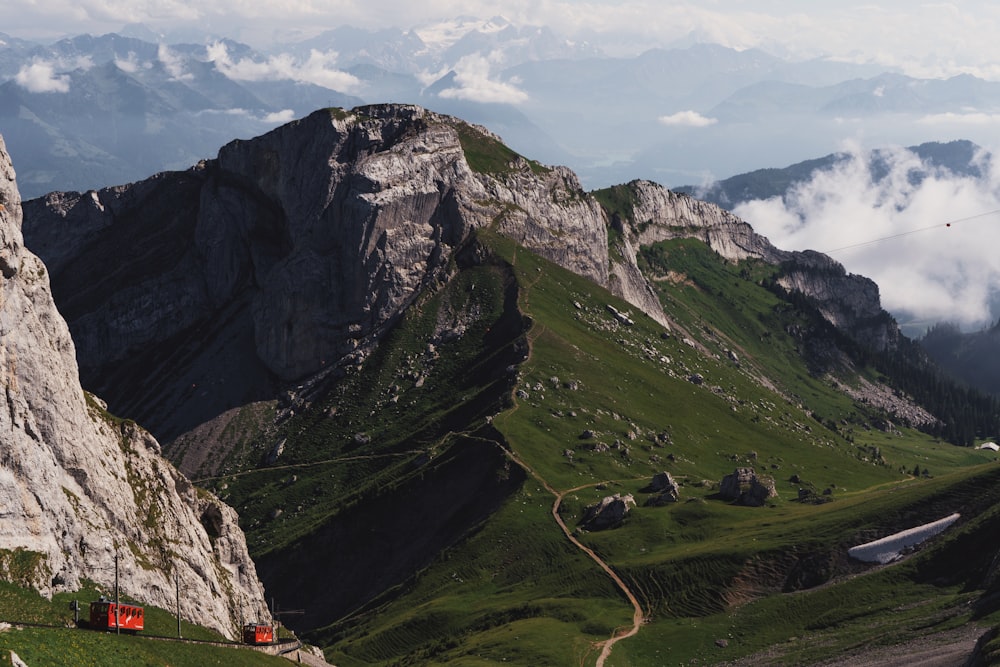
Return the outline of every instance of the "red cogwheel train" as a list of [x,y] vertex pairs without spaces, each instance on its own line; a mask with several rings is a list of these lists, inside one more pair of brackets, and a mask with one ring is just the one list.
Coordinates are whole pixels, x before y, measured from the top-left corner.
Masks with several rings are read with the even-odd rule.
[[274,642],[274,628],[270,624],[258,623],[246,623],[243,628],[243,642],[247,644],[259,645],[264,644],[270,644]]
[[[103,597],[90,603],[90,610],[89,627],[98,630],[113,630],[124,631],[133,634],[144,629],[144,610],[142,606],[124,603],[116,603]],[[245,644],[262,645],[275,643],[274,628],[271,624],[256,622],[244,624],[242,639]]]
[[103,598],[90,603],[90,627],[95,629],[120,630],[128,631],[133,633],[144,629],[144,608],[140,606],[122,603],[117,603]]

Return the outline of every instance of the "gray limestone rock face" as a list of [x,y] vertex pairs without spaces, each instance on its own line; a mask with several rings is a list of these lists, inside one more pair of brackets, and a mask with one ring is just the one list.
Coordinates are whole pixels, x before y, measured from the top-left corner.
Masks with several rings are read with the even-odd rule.
[[[584,194],[574,174],[564,168],[537,168],[517,156],[504,169],[474,171],[462,141],[500,145],[499,139],[483,129],[409,105],[380,105],[351,111],[323,110],[251,140],[230,142],[212,159],[184,172],[166,173],[138,183],[86,193],[55,193],[28,203],[27,227],[32,249],[53,263],[53,290],[74,334],[86,386],[96,388],[118,412],[133,416],[168,442],[186,430],[250,400],[273,396],[276,387],[307,378],[374,344],[423,290],[444,280],[454,255],[476,229],[491,227],[547,258],[604,286],[609,281],[605,220],[598,203]],[[175,386],[213,389],[179,396],[147,396],[142,383],[151,375]],[[185,343],[199,350],[179,363],[172,352]],[[225,377],[234,366],[242,370],[239,378]]]
[[113,419],[99,402],[81,389],[74,347],[67,325],[53,303],[47,269],[39,259],[24,248],[21,235],[22,213],[13,167],[0,137],[0,432],[4,433],[0,456],[0,551],[26,550],[40,555],[39,564],[24,583],[47,595],[60,590],[76,590],[84,577],[110,589],[113,584],[117,553],[122,591],[144,602],[172,609],[175,603],[175,574],[183,590],[180,614],[234,638],[240,617],[267,617],[266,602],[234,511],[209,494],[199,491],[159,454],[157,440],[132,422]]
[[[672,325],[648,277],[640,271],[636,258],[641,246],[676,238],[698,238],[728,261],[759,259],[782,267],[777,285],[804,294],[833,325],[881,350],[899,338],[895,323],[881,310],[876,287],[823,255],[781,251],[730,212],[643,180],[627,184],[632,209],[626,220],[610,217],[567,168],[536,165],[508,150],[487,130],[415,106],[388,104],[350,110],[324,109],[253,139],[231,142],[212,159],[185,171],[162,174],[137,183],[85,193],[54,193],[26,203],[25,237],[51,270],[53,291],[74,335],[85,385],[105,397],[115,412],[135,417],[167,444],[205,423],[254,401],[268,401],[291,383],[304,382],[350,356],[370,350],[423,290],[443,282],[473,230],[488,228],[617,294],[665,327]],[[483,166],[475,155],[496,150],[508,163]],[[191,389],[152,394],[147,378],[156,376],[162,386]]]

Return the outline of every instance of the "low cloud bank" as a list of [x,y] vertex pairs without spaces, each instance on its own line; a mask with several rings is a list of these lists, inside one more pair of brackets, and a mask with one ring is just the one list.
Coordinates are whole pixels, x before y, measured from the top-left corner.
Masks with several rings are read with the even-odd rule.
[[794,185],[783,197],[746,202],[733,210],[780,248],[795,250],[813,249],[832,255],[849,271],[871,278],[879,285],[883,306],[904,324],[949,321],[968,329],[984,327],[999,315],[990,311],[1000,287],[1000,185],[1000,168],[985,151],[976,156],[979,176],[962,175],[924,163],[915,153],[902,148],[882,149],[874,161],[872,151],[849,145],[846,158],[828,170],[814,172],[809,180]]
[[717,123],[717,119],[705,116],[693,110],[686,110],[669,115],[659,116],[658,121],[662,124],[668,126],[695,127],[707,127]]
[[70,75],[63,72],[74,70],[88,70],[95,65],[89,56],[66,60],[47,60],[35,57],[30,63],[21,66],[14,78],[15,83],[20,87],[31,93],[68,93],[70,89]]
[[440,97],[484,103],[519,104],[528,101],[528,95],[517,86],[521,82],[516,78],[505,81],[492,78],[492,69],[499,57],[496,53],[488,57],[480,54],[471,54],[461,58],[453,68],[455,85],[439,92]]
[[313,49],[304,61],[286,53],[273,55],[262,61],[245,58],[233,61],[225,44],[220,41],[207,46],[208,60],[214,63],[219,72],[231,79],[239,81],[266,81],[291,80],[303,83],[309,83],[340,92],[349,93],[357,92],[361,87],[361,81],[353,75],[336,68],[338,53],[331,51],[323,52]]

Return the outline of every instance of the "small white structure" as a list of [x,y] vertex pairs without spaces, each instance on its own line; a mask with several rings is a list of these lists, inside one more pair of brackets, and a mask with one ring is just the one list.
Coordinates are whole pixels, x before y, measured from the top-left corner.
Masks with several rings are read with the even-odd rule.
[[996,452],[1000,451],[1000,446],[993,442],[986,442],[979,445],[976,449],[985,450],[990,450]]

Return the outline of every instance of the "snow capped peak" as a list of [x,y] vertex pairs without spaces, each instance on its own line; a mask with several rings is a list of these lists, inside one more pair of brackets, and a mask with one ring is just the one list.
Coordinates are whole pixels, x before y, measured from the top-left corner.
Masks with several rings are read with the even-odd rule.
[[468,34],[474,32],[489,34],[497,33],[513,25],[507,19],[501,16],[496,16],[487,20],[471,17],[459,17],[454,19],[426,25],[415,29],[415,34],[432,50],[446,50]]

